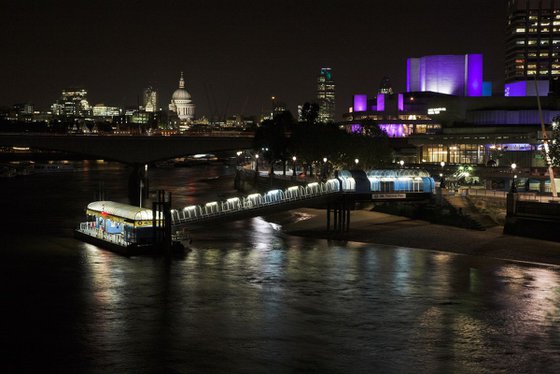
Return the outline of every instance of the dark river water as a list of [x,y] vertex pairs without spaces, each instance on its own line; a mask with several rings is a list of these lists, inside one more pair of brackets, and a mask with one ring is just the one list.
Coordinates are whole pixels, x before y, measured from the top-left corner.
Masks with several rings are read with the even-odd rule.
[[[530,265],[414,249],[369,244],[333,242],[289,236],[262,218],[209,227],[194,234],[195,248],[183,258],[123,257],[72,239],[72,230],[84,216],[84,208],[102,185],[107,200],[126,202],[127,169],[117,164],[86,163],[78,163],[74,172],[0,179],[1,317],[2,351],[0,369],[4,372],[196,373],[560,373],[560,268]],[[211,178],[234,172],[225,166],[200,167],[150,170],[151,185],[172,191],[176,207],[216,199],[218,193],[233,193],[231,184]],[[410,247],[422,247],[412,237]]]

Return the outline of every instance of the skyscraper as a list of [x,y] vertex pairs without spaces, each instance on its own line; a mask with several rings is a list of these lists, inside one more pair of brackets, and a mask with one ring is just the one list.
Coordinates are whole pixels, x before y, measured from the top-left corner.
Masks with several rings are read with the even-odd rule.
[[150,86],[145,89],[143,93],[143,100],[144,110],[147,112],[155,112],[158,110],[157,105],[157,91]]
[[317,98],[319,106],[319,113],[318,120],[321,122],[334,122],[335,118],[335,84],[332,75],[332,69],[324,66],[320,71],[317,81],[318,82],[317,89]]
[[508,0],[508,8],[506,32],[505,79],[505,84],[525,81],[542,80],[550,82],[551,90],[556,86],[560,77],[560,0]]

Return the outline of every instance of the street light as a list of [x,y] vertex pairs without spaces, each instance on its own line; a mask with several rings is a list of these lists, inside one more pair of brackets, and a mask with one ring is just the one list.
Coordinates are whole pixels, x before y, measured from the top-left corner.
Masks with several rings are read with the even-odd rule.
[[359,159],[357,157],[354,161],[356,166],[356,169],[359,163]]
[[443,161],[442,161],[441,160],[440,165],[442,168],[442,170],[445,166],[445,162]]
[[404,165],[404,160],[400,160],[399,162],[401,169]]
[[511,166],[513,176],[512,180],[511,191],[513,193],[517,192],[516,187],[516,177],[515,170],[517,166],[516,163],[512,163]]
[[236,152],[237,158],[237,166],[241,165],[240,164],[240,157],[243,152],[242,151],[238,151]]
[[325,156],[323,159],[324,164],[325,163],[327,162],[327,158]]
[[292,157],[293,163],[293,175],[295,178],[296,174],[296,160],[297,160],[296,156],[294,156]]
[[259,156],[257,153],[255,156],[255,170],[258,175],[259,170],[258,169],[259,164],[258,163]]

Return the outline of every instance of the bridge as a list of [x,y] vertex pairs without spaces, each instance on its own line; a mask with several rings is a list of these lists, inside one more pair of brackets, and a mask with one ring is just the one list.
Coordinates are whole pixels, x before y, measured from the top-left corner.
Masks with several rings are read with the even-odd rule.
[[157,200],[152,203],[153,210],[109,201],[96,201],[88,204],[87,213],[90,218],[87,222],[81,222],[75,233],[78,238],[102,246],[108,246],[119,252],[127,254],[140,253],[149,249],[159,249],[167,253],[181,239],[186,228],[220,222],[238,220],[316,204],[320,204],[327,207],[327,230],[331,229],[331,211],[333,215],[333,231],[348,231],[350,223],[350,211],[358,200],[382,200],[403,201],[425,199],[433,195],[435,188],[434,180],[424,171],[403,169],[405,170],[374,170],[366,172],[361,170],[345,170],[337,172],[334,178],[321,182],[312,182],[305,185],[294,185],[284,189],[275,189],[262,194],[256,193],[243,197],[232,197],[224,201],[213,201],[200,205],[187,206],[181,209],[171,209],[171,196],[159,189]]
[[128,164],[141,165],[177,157],[201,153],[211,153],[225,151],[232,151],[251,148],[254,134],[239,132],[212,132],[183,135],[172,135],[168,136],[156,135],[151,136],[133,135],[64,134],[24,133],[0,133],[0,146],[15,147],[27,147],[35,149],[59,151],[80,154],[86,156],[116,161]]
[[392,201],[409,201],[427,199],[434,193],[435,187],[434,181],[427,172],[419,170],[402,169],[400,170],[371,170],[366,172],[359,170],[344,170],[337,173],[335,178],[322,182],[313,182],[306,185],[296,185],[283,189],[275,189],[262,194],[256,193],[243,197],[233,197],[223,201],[214,201],[199,205],[193,205],[171,210],[171,224],[173,233],[179,231],[184,227],[243,219],[251,217],[275,213],[315,204],[327,205],[327,228],[330,228],[330,213],[332,208],[334,215],[334,230],[347,230],[349,226],[349,211],[353,202],[357,200]]

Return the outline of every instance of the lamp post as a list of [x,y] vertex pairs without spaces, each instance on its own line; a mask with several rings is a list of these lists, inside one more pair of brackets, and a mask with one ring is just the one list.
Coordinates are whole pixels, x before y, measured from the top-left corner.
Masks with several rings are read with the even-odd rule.
[[400,160],[399,163],[401,168],[405,167],[404,166],[404,160]]
[[511,188],[510,192],[514,193],[517,192],[516,185],[516,177],[517,177],[515,173],[516,167],[517,167],[516,163],[512,163],[511,165],[512,173],[513,175]]
[[243,152],[242,151],[238,151],[236,152],[237,158],[237,166],[241,165],[240,164],[240,157]]
[[297,160],[296,156],[294,156],[292,157],[293,165],[293,175],[295,178],[296,174],[296,160]]
[[327,162],[328,160],[325,156],[323,159],[323,163],[322,178],[325,179],[326,179],[327,173]]
[[359,159],[357,157],[354,161],[356,168],[357,168],[359,163]]
[[258,167],[260,165],[258,164],[259,156],[257,153],[255,156],[255,169],[257,176],[259,171]]

